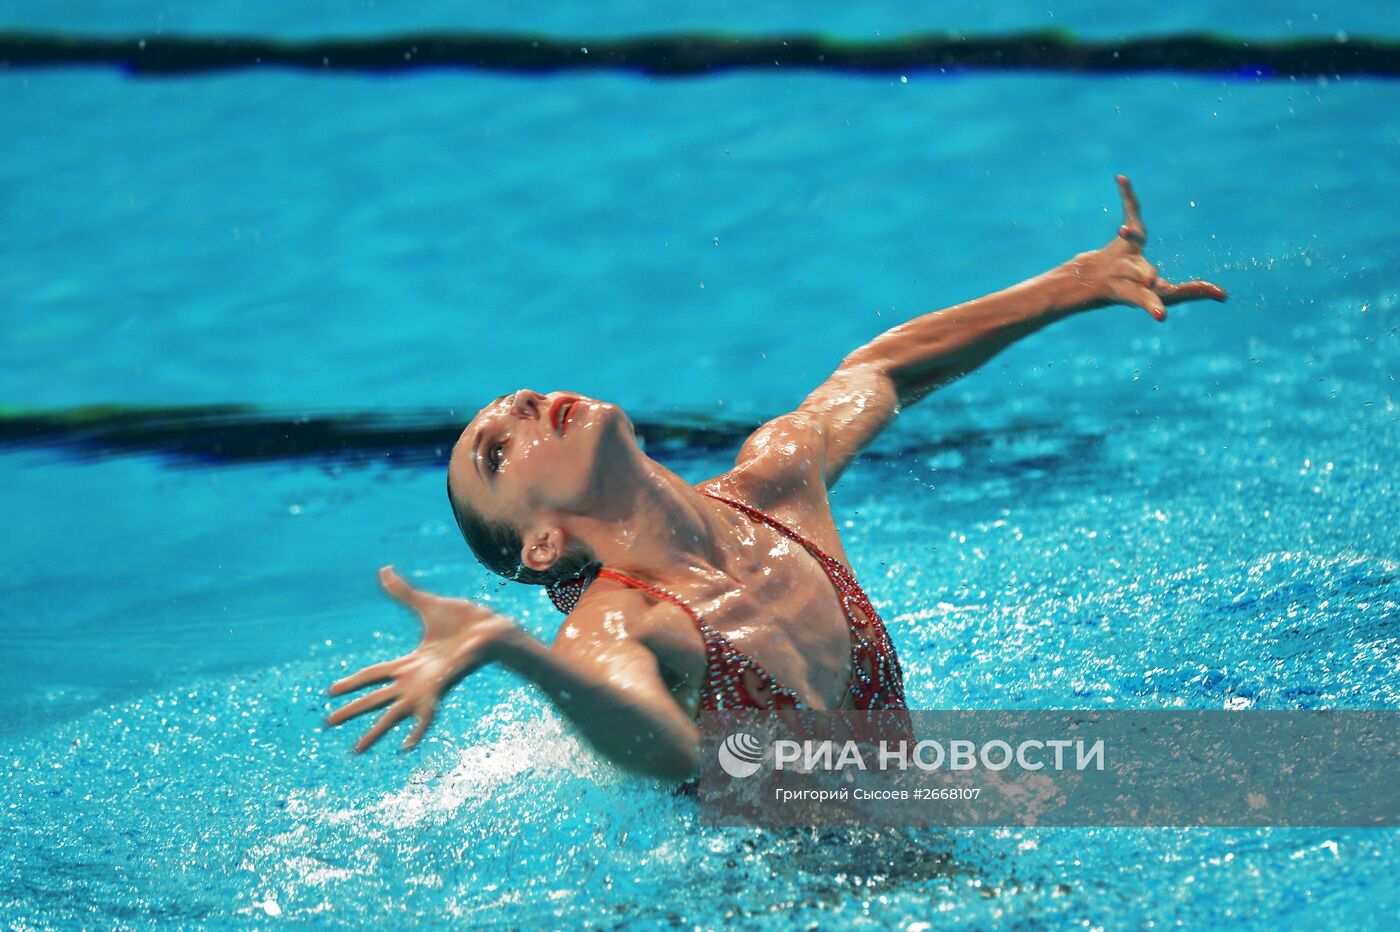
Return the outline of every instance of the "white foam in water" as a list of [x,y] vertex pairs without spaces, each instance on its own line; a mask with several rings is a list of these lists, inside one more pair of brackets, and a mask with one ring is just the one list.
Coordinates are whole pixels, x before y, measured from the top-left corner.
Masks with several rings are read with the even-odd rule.
[[401,829],[425,822],[443,823],[456,816],[466,802],[492,799],[524,774],[546,775],[555,770],[579,778],[605,782],[616,777],[618,771],[601,760],[576,736],[565,731],[562,720],[552,712],[532,721],[518,721],[504,709],[513,705],[533,704],[524,688],[506,697],[504,706],[481,723],[482,730],[489,732],[501,725],[498,737],[456,751],[456,761],[447,771],[416,770],[406,786],[365,807],[326,814],[326,822],[331,825],[367,823]]
[[[1219,277],[1231,303],[1174,308],[1165,327],[1120,307],[1056,324],[906,413],[831,496],[849,556],[892,629],[915,705],[931,708],[1400,708],[1400,590],[1395,237],[1383,194],[1400,187],[1400,83],[1143,77],[1109,81],[1011,75],[890,81],[753,74],[668,82],[615,77],[529,81],[442,73],[401,81],[259,73],[196,81],[124,81],[66,69],[0,77],[10,138],[1,151],[0,283],[15,312],[0,314],[4,406],[237,402],[299,411],[455,408],[459,416],[513,386],[579,388],[658,418],[713,415],[757,423],[793,402],[859,342],[914,313],[1002,287],[1111,236],[1112,170],[1134,175],[1163,275]],[[774,832],[703,829],[693,803],[599,762],[530,689],[499,670],[481,671],[449,697],[425,746],[399,756],[393,734],[363,757],[348,751],[369,720],[323,732],[331,679],[413,647],[416,623],[380,595],[373,571],[389,561],[435,590],[486,599],[547,640],[559,620],[539,594],[488,582],[453,535],[439,469],[284,465],[177,469],[142,455],[75,463],[47,449],[0,456],[0,510],[12,539],[6,576],[0,925],[73,927],[330,925],[567,928],[1381,927],[1400,912],[1400,832],[1079,829],[936,832]],[[1346,5],[1289,23],[1243,5],[1189,0],[1146,12],[1156,20],[1279,35],[1400,32],[1396,4]],[[1010,1],[981,5],[984,27],[1144,31],[1141,9],[1047,10]],[[664,4],[547,4],[564,27],[665,20]],[[568,323],[560,339],[525,341],[495,310]],[[663,442],[697,481],[733,460]],[[844,3],[837,32],[869,35],[868,11]],[[749,27],[810,25],[812,10],[795,6]],[[118,8],[97,18],[124,33],[152,27]],[[49,3],[63,23],[91,25],[92,12]],[[479,15],[517,25],[520,11],[502,6]],[[291,23],[324,32],[322,10]],[[344,190],[371,191],[346,215]]]

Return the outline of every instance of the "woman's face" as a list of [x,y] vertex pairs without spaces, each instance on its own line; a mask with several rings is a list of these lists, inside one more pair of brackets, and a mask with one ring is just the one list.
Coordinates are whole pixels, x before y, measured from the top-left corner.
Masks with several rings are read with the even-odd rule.
[[619,407],[570,392],[539,393],[522,388],[487,405],[471,421],[454,446],[448,474],[454,496],[464,501],[488,520],[524,529],[533,522],[550,521],[562,514],[586,514],[597,510],[607,492],[607,476],[620,472],[629,459],[641,456],[632,424]]

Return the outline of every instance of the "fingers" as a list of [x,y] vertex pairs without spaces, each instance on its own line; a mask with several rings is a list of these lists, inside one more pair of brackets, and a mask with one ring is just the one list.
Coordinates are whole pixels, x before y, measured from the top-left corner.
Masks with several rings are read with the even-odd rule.
[[402,752],[415,748],[432,723],[435,711],[433,702],[421,704],[417,711],[418,721],[410,735],[406,738],[401,747]]
[[368,731],[355,744],[353,750],[357,753],[362,753],[374,744],[391,728],[410,714],[412,707],[407,701],[400,701],[391,706]]
[[1123,204],[1125,220],[1130,223],[1136,222],[1141,224],[1140,211],[1140,204],[1130,181],[1125,175],[1119,174],[1116,178]]
[[397,661],[385,661],[367,667],[332,684],[329,690],[330,695],[338,695],[348,692],[353,692],[366,686],[392,678]]
[[383,589],[394,599],[412,608],[419,608],[430,595],[413,587],[400,577],[391,566],[386,565],[379,570],[379,578]]
[[1167,305],[1190,301],[1208,299],[1223,303],[1227,298],[1226,292],[1215,284],[1205,281],[1191,281],[1177,285],[1164,280],[1159,280],[1154,288]]
[[394,699],[398,691],[396,686],[387,686],[357,699],[331,713],[326,720],[327,726],[335,726],[363,714],[388,704]]
[[1148,288],[1152,288],[1158,280],[1158,273],[1155,267],[1139,254],[1123,258],[1125,266],[1125,277],[1136,281]]
[[1121,174],[1116,176],[1124,213],[1124,223],[1119,230],[1119,236],[1137,245],[1143,245],[1146,240],[1146,231],[1140,215],[1140,205],[1136,195],[1127,177]]
[[1155,291],[1140,285],[1129,285],[1123,289],[1122,299],[1127,302],[1141,307],[1159,322],[1165,321],[1167,315],[1163,300]]

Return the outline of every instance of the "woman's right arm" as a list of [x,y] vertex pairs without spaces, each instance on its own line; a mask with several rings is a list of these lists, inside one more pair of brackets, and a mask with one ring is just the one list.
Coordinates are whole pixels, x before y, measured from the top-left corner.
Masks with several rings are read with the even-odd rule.
[[1159,321],[1165,320],[1167,305],[1204,299],[1225,301],[1224,291],[1204,280],[1175,285],[1161,278],[1142,255],[1146,236],[1136,196],[1126,178],[1118,175],[1125,219],[1117,237],[1101,249],[1081,253],[1058,267],[996,293],[915,318],[884,333],[847,356],[835,373],[804,400],[797,412],[818,427],[826,484],[831,487],[846,467],[902,409],[982,365],[1011,344],[1054,322],[1080,312],[1117,303],[1141,307]]
[[333,712],[326,722],[333,726],[387,705],[387,710],[355,746],[356,752],[366,750],[398,722],[415,717],[418,724],[404,743],[405,749],[415,746],[431,722],[439,699],[463,678],[486,664],[498,662],[539,686],[565,716],[599,752],[631,772],[663,779],[687,779],[697,767],[698,729],[675,700],[663,678],[655,654],[634,637],[629,637],[613,613],[595,619],[571,617],[553,648],[547,647],[508,619],[468,600],[443,598],[411,586],[386,566],[379,575],[387,594],[417,612],[423,624],[423,638],[416,650],[398,659],[372,665],[333,684],[331,695],[342,695],[376,683],[391,682]]

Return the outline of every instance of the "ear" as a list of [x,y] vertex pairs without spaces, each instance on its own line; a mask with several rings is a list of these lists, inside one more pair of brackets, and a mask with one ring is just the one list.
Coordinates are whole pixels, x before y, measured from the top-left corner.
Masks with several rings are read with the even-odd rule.
[[556,527],[537,529],[524,537],[522,545],[521,561],[524,566],[532,570],[542,572],[548,569],[565,555],[566,538],[564,532]]

